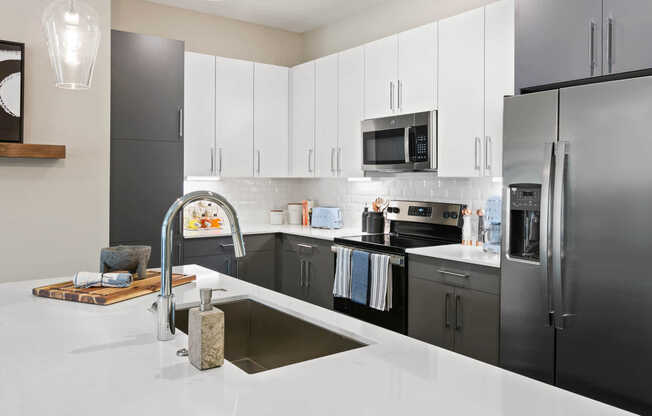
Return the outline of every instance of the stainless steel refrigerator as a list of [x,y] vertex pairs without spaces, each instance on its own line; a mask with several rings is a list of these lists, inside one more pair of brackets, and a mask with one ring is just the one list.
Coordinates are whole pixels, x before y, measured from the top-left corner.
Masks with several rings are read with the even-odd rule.
[[652,415],[652,76],[568,88],[506,98],[504,114],[503,229],[501,301],[501,367],[634,412]]

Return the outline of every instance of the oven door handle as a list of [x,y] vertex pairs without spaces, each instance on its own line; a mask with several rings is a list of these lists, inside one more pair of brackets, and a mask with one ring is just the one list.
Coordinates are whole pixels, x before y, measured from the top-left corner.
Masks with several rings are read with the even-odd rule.
[[405,257],[403,256],[385,253],[377,251],[363,249],[361,250],[351,247],[347,247],[339,245],[332,245],[331,248],[331,252],[336,253],[338,248],[340,247],[344,248],[348,248],[352,250],[356,250],[361,251],[372,254],[376,254],[387,255],[390,257],[390,264],[400,267],[405,267]]

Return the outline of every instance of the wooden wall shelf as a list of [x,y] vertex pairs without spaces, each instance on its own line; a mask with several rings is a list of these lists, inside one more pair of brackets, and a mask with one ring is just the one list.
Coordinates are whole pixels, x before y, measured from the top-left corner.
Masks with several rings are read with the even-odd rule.
[[22,158],[45,159],[65,159],[66,155],[66,145],[47,145],[31,144],[9,143],[0,143],[0,157],[9,158]]

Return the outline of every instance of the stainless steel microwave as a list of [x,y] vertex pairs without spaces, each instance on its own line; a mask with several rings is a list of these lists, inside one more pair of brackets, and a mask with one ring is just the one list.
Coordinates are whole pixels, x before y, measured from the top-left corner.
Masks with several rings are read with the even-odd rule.
[[361,122],[363,147],[362,152],[362,170],[367,171],[392,172],[420,171],[437,170],[437,111],[431,111],[365,120]]

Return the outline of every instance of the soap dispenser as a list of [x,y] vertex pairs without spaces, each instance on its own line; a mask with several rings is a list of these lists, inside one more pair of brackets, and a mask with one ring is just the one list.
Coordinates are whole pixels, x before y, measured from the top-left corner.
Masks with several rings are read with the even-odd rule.
[[224,312],[212,306],[211,301],[213,289],[203,287],[200,291],[200,307],[190,309],[188,319],[189,359],[192,365],[201,370],[204,370],[222,366],[224,362]]

